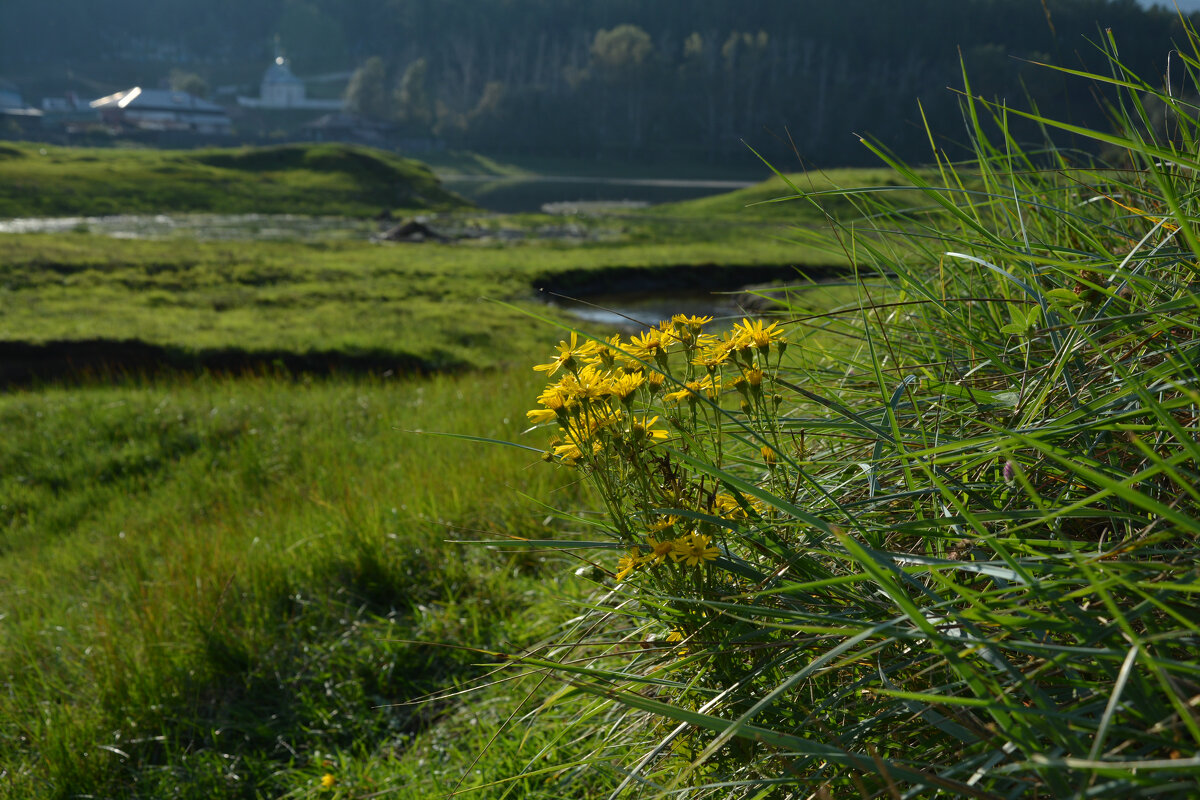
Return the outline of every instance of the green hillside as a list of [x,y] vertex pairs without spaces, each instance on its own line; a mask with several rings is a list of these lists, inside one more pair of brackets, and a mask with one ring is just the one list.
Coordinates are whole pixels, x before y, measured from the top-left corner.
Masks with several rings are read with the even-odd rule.
[[372,216],[384,209],[422,210],[460,207],[465,201],[445,190],[425,165],[378,150],[338,144],[290,144],[271,147],[182,151],[155,151],[128,149],[63,148],[36,144],[4,144],[0,146],[0,217],[94,215],[138,213],[200,212]]

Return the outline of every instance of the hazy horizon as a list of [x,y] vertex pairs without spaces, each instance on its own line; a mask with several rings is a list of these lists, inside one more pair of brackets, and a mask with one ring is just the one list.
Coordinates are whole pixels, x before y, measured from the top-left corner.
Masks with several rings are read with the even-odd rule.
[[[1147,8],[1155,6],[1162,6],[1168,9],[1174,8],[1176,4],[1176,0],[1139,0],[1139,4]],[[1200,10],[1200,0],[1177,0],[1178,8],[1182,11],[1188,12]]]

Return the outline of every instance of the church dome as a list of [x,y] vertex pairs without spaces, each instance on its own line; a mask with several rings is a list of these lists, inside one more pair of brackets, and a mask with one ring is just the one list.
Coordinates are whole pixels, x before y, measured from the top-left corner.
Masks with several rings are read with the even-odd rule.
[[300,84],[302,83],[291,71],[287,64],[287,60],[280,56],[270,65],[264,74],[262,81],[263,85],[272,84]]

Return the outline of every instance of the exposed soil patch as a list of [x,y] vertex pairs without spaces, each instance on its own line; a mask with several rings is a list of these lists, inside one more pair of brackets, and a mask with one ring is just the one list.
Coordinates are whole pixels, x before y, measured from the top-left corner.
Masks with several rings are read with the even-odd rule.
[[370,374],[384,376],[395,374],[406,375],[453,371],[465,365],[452,363],[434,364],[410,354],[387,352],[363,352],[313,351],[302,353],[279,351],[248,351],[235,348],[196,350],[150,344],[136,340],[85,339],[53,341],[42,343],[0,342],[0,388],[63,380],[86,382],[150,376],[179,372],[239,374],[283,373],[297,375]]

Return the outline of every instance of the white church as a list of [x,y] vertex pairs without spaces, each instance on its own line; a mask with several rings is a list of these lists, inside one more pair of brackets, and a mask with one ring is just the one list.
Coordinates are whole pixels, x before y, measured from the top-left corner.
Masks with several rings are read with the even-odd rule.
[[307,99],[305,83],[293,74],[288,65],[287,59],[279,55],[265,72],[260,85],[260,96],[256,98],[240,96],[236,97],[238,104],[243,107],[276,110],[342,111],[344,103],[340,100]]

